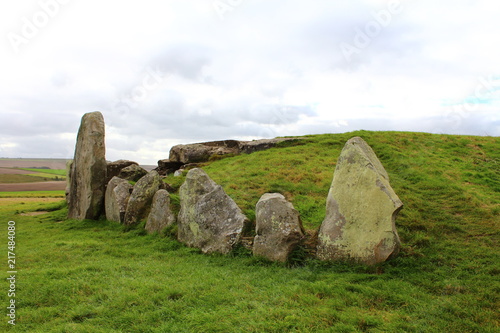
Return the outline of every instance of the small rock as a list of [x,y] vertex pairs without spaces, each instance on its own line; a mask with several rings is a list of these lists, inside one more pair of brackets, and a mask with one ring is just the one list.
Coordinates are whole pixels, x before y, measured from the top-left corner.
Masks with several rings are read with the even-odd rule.
[[123,168],[127,167],[131,165],[138,165],[138,163],[132,161],[126,160],[118,160],[116,161],[107,163],[107,175],[108,183],[114,176],[118,176]]
[[119,172],[118,177],[124,179],[131,181],[137,181],[143,177],[148,173],[145,169],[136,164],[132,164],[124,168]]
[[304,232],[299,214],[294,208],[292,204],[286,200],[284,196],[278,193],[266,193],[261,197],[256,206],[256,234],[253,244],[253,254],[257,256],[262,256],[274,261],[286,262],[290,254],[296,247],[304,237]]
[[124,224],[129,225],[137,224],[142,219],[148,216],[154,195],[159,189],[163,188],[163,182],[157,172],[153,170],[137,181],[133,188],[133,190],[128,203],[125,215]]
[[145,228],[149,233],[160,232],[166,227],[174,224],[176,220],[174,215],[171,210],[170,203],[170,196],[167,190],[161,189],[156,192],[153,198],[151,210],[150,214],[149,214]]
[[112,221],[116,222],[123,223],[127,206],[133,187],[127,180],[122,179],[115,176],[110,181],[107,186],[105,197],[105,206],[106,218],[108,221]]

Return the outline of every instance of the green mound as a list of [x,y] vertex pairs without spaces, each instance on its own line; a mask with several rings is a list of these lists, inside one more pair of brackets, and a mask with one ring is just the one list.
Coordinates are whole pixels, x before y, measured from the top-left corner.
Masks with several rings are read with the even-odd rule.
[[[372,332],[494,332],[499,330],[498,310],[500,289],[499,279],[500,163],[500,139],[492,137],[456,136],[415,133],[358,131],[353,133],[306,136],[302,140],[265,151],[218,160],[203,166],[207,172],[238,204],[252,219],[256,202],[264,192],[280,192],[289,199],[300,213],[307,229],[316,230],[324,218],[326,198],[337,159],[345,142],[353,136],[361,136],[374,150],[390,176],[392,186],[405,205],[396,223],[402,242],[402,252],[395,260],[373,267],[326,263],[311,259],[303,260],[298,256],[296,261],[287,265],[271,263],[250,256],[242,249],[231,256],[203,255],[196,249],[187,248],[172,238],[170,230],[160,235],[147,235],[139,229],[125,232],[122,226],[106,221],[85,221],[65,220],[66,210],[63,202],[46,207],[49,213],[38,216],[22,216],[6,209],[0,210],[0,219],[7,231],[7,221],[16,220],[16,249],[18,277],[16,294],[17,314],[16,331],[25,332]],[[165,180],[176,189],[182,184],[183,177],[169,177]],[[5,291],[0,297],[2,304],[10,302]],[[5,319],[0,326],[5,331],[8,325]],[[25,203],[22,211],[29,211],[30,205]],[[173,198],[178,210],[178,198],[174,193]],[[0,245],[7,249],[7,237]]]

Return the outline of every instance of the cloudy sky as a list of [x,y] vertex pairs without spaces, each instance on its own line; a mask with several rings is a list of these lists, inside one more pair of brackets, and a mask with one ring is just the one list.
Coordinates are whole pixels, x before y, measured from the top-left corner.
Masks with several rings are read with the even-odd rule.
[[176,144],[222,139],[252,139],[278,136],[345,132],[359,129],[415,131],[438,133],[500,136],[500,3],[485,0],[401,1],[372,0],[344,1],[309,0],[166,0],[116,1],[78,0],[3,1],[0,5],[1,47],[0,59],[0,157],[37,157],[72,158],[80,118],[85,112],[102,111],[106,122],[107,160],[130,159],[145,164],[155,164],[158,159],[167,158],[170,147]]

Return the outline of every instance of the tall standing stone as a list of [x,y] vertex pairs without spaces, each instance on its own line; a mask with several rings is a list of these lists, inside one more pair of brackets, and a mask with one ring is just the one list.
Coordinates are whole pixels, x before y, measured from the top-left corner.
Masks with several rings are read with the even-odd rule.
[[83,115],[77,138],[73,163],[71,167],[71,180],[68,198],[68,218],[81,220],[86,219],[97,219],[103,211],[103,205],[106,181],[107,165],[105,158],[105,126],[103,116],[100,112],[93,112]]
[[205,253],[209,253],[218,252],[224,254],[229,253],[240,241],[243,230],[248,225],[249,221],[236,204],[224,191],[221,186],[216,184],[202,169],[194,168],[187,173],[185,182],[180,188],[179,192],[181,207],[178,218],[178,239],[187,245],[201,249]]
[[400,242],[395,225],[395,219],[403,204],[392,188],[389,183],[389,176],[371,148],[361,137],[354,137],[345,144],[337,163],[327,200],[326,216],[319,230],[318,238],[317,257],[323,260],[352,260],[370,265],[385,261],[397,255],[400,248]]
[[278,193],[266,193],[261,197],[256,206],[256,234],[253,245],[253,254],[257,256],[263,256],[270,260],[275,261],[286,262],[291,253],[304,237],[304,232],[298,211],[294,209],[293,205],[286,200],[284,196]]

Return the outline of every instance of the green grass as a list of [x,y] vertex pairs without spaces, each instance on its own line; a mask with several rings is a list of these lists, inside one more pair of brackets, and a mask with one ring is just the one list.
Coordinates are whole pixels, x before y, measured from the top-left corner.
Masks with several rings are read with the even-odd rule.
[[21,192],[0,192],[0,198],[64,198],[65,196],[65,191],[33,191],[25,192],[27,191],[23,191]]
[[[420,133],[360,132],[344,134],[311,136],[297,144],[261,152],[214,161],[204,168],[250,216],[260,195],[269,191],[281,192],[290,199],[301,214],[307,229],[315,230],[323,220],[325,201],[337,158],[346,140],[359,134],[373,147],[391,177],[391,183],[405,205],[396,223],[403,243],[402,253],[394,260],[374,267],[327,263],[309,259],[294,266],[272,263],[249,256],[245,250],[229,256],[201,254],[198,250],[185,247],[172,238],[146,234],[140,229],[124,232],[123,226],[106,221],[83,221],[65,220],[66,210],[63,203],[46,204],[50,213],[34,217],[16,215],[15,209],[7,206],[0,210],[0,222],[6,234],[8,220],[15,220],[17,228],[17,323],[15,331],[28,332],[497,332],[499,328],[500,265],[499,261],[500,171],[500,138],[433,135]],[[184,177],[168,177],[166,181],[178,189]],[[0,305],[8,302],[6,292],[1,292]],[[9,326],[5,315],[0,330],[6,331]],[[178,198],[175,193],[172,200],[178,205]]]
[[32,171],[36,173],[50,174],[53,175],[61,176],[65,177],[66,173],[66,170],[62,169],[48,169],[30,168],[20,168],[21,170]]
[[8,184],[17,183],[23,183],[40,182],[47,181],[47,179],[46,178],[34,175],[18,174],[0,174],[0,183]]

